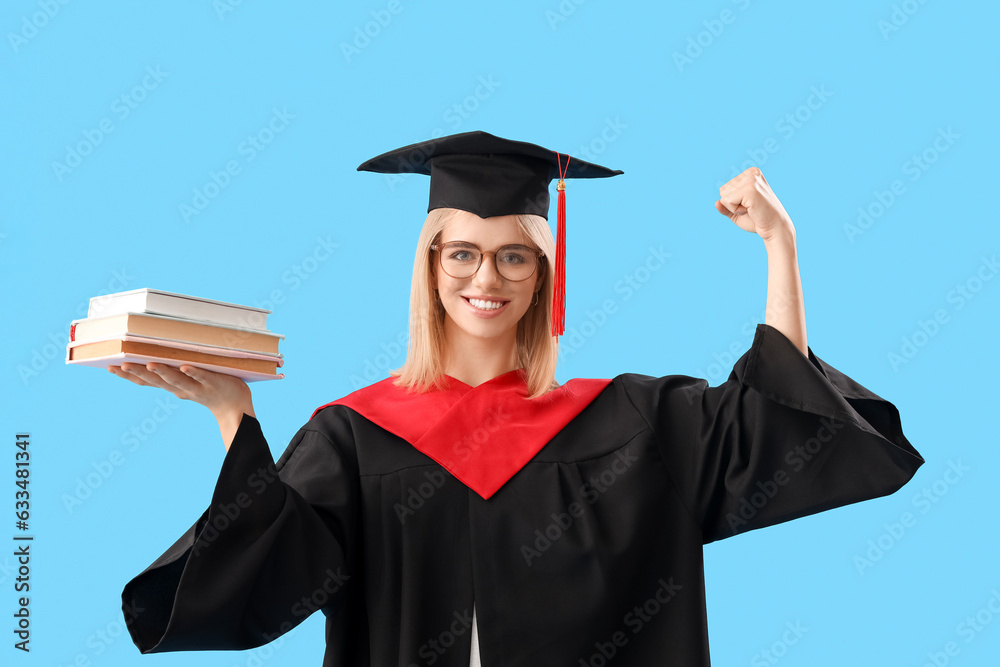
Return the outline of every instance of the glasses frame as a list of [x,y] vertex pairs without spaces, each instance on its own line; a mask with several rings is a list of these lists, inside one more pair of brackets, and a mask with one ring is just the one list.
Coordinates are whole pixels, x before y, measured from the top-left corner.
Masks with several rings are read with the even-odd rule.
[[[488,254],[493,255],[494,268],[503,279],[512,282],[522,282],[534,276],[538,269],[539,261],[545,254],[541,249],[533,249],[520,243],[506,244],[492,251],[484,251],[477,245],[471,242],[458,240],[448,242],[431,244],[431,250],[436,251],[438,256],[438,265],[448,276],[458,279],[467,279],[475,276],[482,265],[484,257]],[[536,261],[531,273],[524,278],[517,280],[510,279],[504,275],[495,260],[496,254],[505,248],[512,246],[524,248],[536,255]],[[470,246],[479,252],[479,261],[475,270],[467,276],[454,276],[444,268],[442,249],[454,245]]]

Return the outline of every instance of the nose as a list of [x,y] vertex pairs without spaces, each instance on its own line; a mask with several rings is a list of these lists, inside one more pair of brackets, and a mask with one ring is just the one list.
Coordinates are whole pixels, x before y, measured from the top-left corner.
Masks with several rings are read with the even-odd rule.
[[484,288],[499,287],[502,283],[502,277],[499,273],[496,267],[496,255],[494,251],[489,253],[484,253],[480,267],[474,276],[474,283]]

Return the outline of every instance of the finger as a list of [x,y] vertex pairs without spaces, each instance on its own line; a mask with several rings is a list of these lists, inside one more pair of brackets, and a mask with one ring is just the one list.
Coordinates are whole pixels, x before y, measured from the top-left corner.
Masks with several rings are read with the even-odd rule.
[[202,368],[187,364],[179,366],[179,371],[189,377],[203,384],[210,383],[215,375],[217,374]]
[[151,362],[146,365],[148,370],[154,373],[172,390],[178,390],[186,392],[197,391],[202,388],[199,382],[181,371],[175,367],[160,363]]
[[747,212],[747,208],[742,205],[739,198],[733,199],[724,196],[715,203],[717,209],[720,213],[729,217],[734,220],[743,214]]
[[757,167],[750,167],[734,177],[720,187],[720,194],[724,192],[730,192],[735,189],[739,189],[745,186],[748,182],[752,182],[759,170]]
[[167,383],[157,374],[148,369],[145,364],[137,363],[122,363],[122,370],[134,377],[141,379],[148,385],[169,390],[173,388]]
[[744,194],[746,190],[745,184],[738,184],[734,186],[727,184],[720,188],[719,199],[728,211],[735,213],[739,210],[744,199]]
[[215,389],[223,387],[234,379],[233,377],[223,373],[212,371],[196,366],[186,364],[179,367],[181,372],[204,387]]
[[114,366],[109,366],[107,370],[117,376],[141,386],[152,386],[144,380],[133,374],[127,370],[123,370],[122,368]]
[[182,365],[179,370],[189,376],[201,384],[203,390],[217,392],[227,392],[232,391],[234,387],[239,389],[248,390],[247,383],[240,378],[227,374],[214,371],[191,365]]

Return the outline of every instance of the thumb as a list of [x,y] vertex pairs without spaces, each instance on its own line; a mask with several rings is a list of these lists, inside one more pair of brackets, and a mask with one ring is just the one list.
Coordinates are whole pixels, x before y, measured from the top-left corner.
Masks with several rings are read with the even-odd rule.
[[728,217],[732,218],[738,215],[737,213],[728,209],[720,200],[715,201],[715,206],[719,213]]

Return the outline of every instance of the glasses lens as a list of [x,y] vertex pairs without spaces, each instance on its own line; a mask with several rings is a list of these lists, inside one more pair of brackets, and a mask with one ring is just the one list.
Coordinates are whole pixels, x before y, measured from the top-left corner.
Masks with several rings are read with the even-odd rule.
[[462,245],[447,245],[439,250],[442,267],[447,274],[456,278],[464,278],[472,276],[478,268],[480,260],[480,253],[475,247]]
[[[529,248],[521,245],[508,245],[497,250],[495,256],[495,265],[501,276],[508,280],[515,281],[525,280],[534,273],[537,262],[536,253]],[[467,278],[475,274],[480,265],[480,252],[475,246],[462,244],[443,246],[439,252],[442,267],[447,274],[456,278]]]
[[523,280],[531,276],[535,269],[536,261],[536,254],[524,246],[505,246],[496,252],[496,266],[501,275],[508,280],[517,281]]

